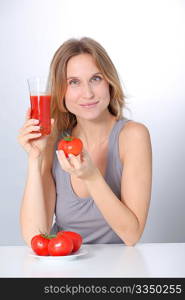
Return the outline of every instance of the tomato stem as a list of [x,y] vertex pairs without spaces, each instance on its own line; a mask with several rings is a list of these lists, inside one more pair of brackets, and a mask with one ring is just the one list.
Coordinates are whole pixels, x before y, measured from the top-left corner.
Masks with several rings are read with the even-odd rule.
[[42,234],[41,233],[42,237],[49,239],[55,238],[56,236],[56,235]]
[[70,136],[67,136],[63,138],[65,141],[72,141],[74,138]]

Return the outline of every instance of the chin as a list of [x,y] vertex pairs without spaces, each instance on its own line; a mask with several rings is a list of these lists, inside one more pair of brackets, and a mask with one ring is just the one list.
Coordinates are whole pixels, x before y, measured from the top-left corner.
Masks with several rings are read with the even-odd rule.
[[77,115],[76,113],[77,118],[81,118],[82,119],[91,121],[94,120],[101,118],[103,116],[103,112],[99,113],[101,112],[96,112],[92,113],[86,113],[85,115],[85,113]]

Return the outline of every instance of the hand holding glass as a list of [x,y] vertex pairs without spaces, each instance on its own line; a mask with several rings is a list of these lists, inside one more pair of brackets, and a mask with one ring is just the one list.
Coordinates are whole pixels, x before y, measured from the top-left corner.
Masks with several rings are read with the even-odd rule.
[[51,132],[51,117],[50,112],[51,96],[48,81],[49,80],[45,77],[34,77],[32,78],[28,78],[28,84],[30,96],[31,110],[31,118],[34,119],[38,119],[39,121],[40,131],[42,135],[49,135]]

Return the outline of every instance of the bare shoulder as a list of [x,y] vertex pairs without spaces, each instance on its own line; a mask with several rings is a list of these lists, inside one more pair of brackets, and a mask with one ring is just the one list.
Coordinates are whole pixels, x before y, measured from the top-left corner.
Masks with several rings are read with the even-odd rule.
[[142,147],[146,148],[147,147],[151,148],[151,144],[150,135],[148,128],[143,124],[138,122],[132,121],[128,121],[122,129],[120,133],[119,139],[120,153],[121,159],[123,159],[124,158],[126,154],[131,152],[131,150],[137,150],[137,149]]
[[120,135],[121,139],[126,138],[146,138],[150,136],[148,128],[143,124],[138,122],[132,121],[128,121],[122,129],[120,133]]

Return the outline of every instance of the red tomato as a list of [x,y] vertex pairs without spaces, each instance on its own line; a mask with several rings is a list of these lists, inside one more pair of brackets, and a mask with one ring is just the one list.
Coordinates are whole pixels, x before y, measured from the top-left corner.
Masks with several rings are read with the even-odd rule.
[[38,234],[40,235],[36,235],[32,238],[31,242],[31,246],[34,252],[38,255],[43,256],[47,256],[49,255],[48,248],[48,244],[50,240],[51,239],[49,239],[43,234]]
[[71,238],[73,242],[73,249],[72,251],[73,253],[79,250],[83,241],[83,240],[82,236],[78,233],[71,231],[59,231],[57,234],[57,236],[66,236]]
[[80,154],[82,150],[83,146],[83,145],[82,141],[78,138],[76,138],[71,136],[67,136],[65,137],[59,141],[58,146],[58,150],[63,150],[67,158],[69,153],[70,155],[70,153],[76,156]]
[[53,256],[63,256],[71,254],[71,253],[73,249],[73,243],[71,239],[69,237],[65,236],[55,236],[57,237],[53,238],[49,241],[48,248],[49,254]]

